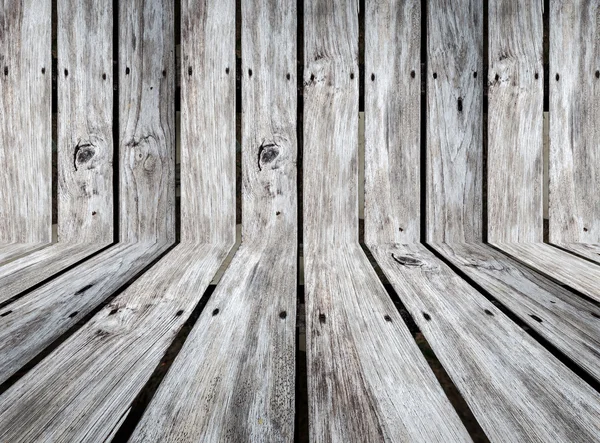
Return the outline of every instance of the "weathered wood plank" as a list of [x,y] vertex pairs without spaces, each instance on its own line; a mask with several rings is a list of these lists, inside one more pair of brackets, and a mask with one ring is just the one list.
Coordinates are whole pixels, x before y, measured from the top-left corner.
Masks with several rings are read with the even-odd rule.
[[235,32],[234,18],[230,17],[231,0],[227,0],[216,5],[207,0],[182,0],[181,7],[182,68],[181,81],[181,242],[208,242],[231,243],[235,237],[235,150],[230,149],[235,143],[235,106],[230,105],[235,102]]
[[7,262],[26,255],[41,249],[49,245],[37,243],[10,243],[6,244],[0,245],[0,266]]
[[489,55],[490,63],[488,77],[489,86],[488,125],[488,235],[489,241],[508,242],[543,242],[542,176],[543,132],[543,46],[542,2],[525,0],[500,0],[489,3]]
[[0,171],[0,243],[51,243],[51,237],[51,74],[51,0],[5,0],[0,11]]
[[[469,437],[422,356],[411,335],[358,243],[357,165],[358,135],[358,2],[305,0],[304,169],[304,240],[310,437],[311,441],[468,441]],[[372,24],[384,19],[385,11],[402,11],[403,5],[391,1],[369,6]],[[391,53],[397,53],[397,48],[389,48]]]
[[294,345],[295,331],[297,223],[296,190],[296,81],[295,70],[296,38],[296,12],[294,2],[285,8],[267,0],[256,1],[246,0],[242,2],[242,84],[243,242],[179,355],[176,362],[148,408],[133,437],[133,441],[177,441],[188,438],[203,441],[292,441],[294,433]]
[[487,300],[455,274],[421,244],[371,247],[373,254],[454,383],[460,391],[475,417],[491,441],[528,441],[534,439],[541,441],[582,442],[595,441],[600,433],[600,395],[560,362]]
[[1,313],[10,313],[0,318],[0,333],[2,337],[0,348],[0,353],[3,357],[0,364],[0,382],[4,381],[56,339],[100,304],[108,296],[130,281],[171,246],[165,243],[126,243],[115,246],[78,266],[3,308]]
[[101,0],[59,0],[57,5],[58,19],[58,77],[57,81],[58,105],[58,241],[70,243],[106,243],[113,241],[113,139],[112,130],[113,99],[112,38],[113,18],[112,3]]
[[167,4],[161,0],[133,0],[119,3],[119,124],[120,134],[119,149],[121,174],[119,191],[120,207],[120,241],[175,241],[175,114],[174,7],[172,2]]
[[580,243],[570,243],[566,244],[562,243],[552,243],[555,245],[562,249],[563,249],[598,263],[600,263],[600,244]]
[[482,240],[482,101],[483,89],[481,85],[483,21],[482,3],[474,0],[459,2],[448,0],[433,0],[428,3],[427,14],[427,100],[426,209],[426,239],[432,242],[469,242]]
[[579,297],[496,250],[485,245],[477,244],[434,244],[435,249],[520,318],[525,323],[597,379],[600,380],[600,330],[597,325],[600,314],[600,307]]
[[368,160],[365,164],[365,243],[409,243],[419,241],[420,237],[420,150],[420,114],[421,80],[420,58],[421,40],[421,2],[416,0],[405,1],[388,0],[381,2],[367,2],[365,17],[365,156]]
[[6,301],[72,265],[82,260],[109,245],[109,243],[95,243],[91,244],[75,243],[56,243],[0,266],[0,302]]
[[537,243],[532,244],[524,243],[494,243],[494,246],[511,255],[519,261],[552,278],[600,302],[600,268],[598,264],[587,261],[547,244]]
[[600,162],[600,4],[594,0],[550,0],[550,134],[549,191],[549,240],[560,244],[577,243],[600,243],[600,170],[598,166]]
[[[11,441],[106,441],[127,413],[134,398],[150,376],[169,345],[197,303],[228,251],[221,246],[201,245],[180,245],[102,310],[88,323],[21,379],[0,397],[0,439]],[[14,344],[25,336],[25,331],[15,324],[30,319],[34,325],[41,308],[52,321],[34,334],[50,343],[57,323],[65,330],[68,323],[76,323],[94,303],[105,297],[107,286],[116,289],[115,275],[120,281],[137,267],[127,259],[136,257],[136,263],[147,263],[148,256],[141,258],[140,253],[154,255],[165,247],[156,246],[150,249],[141,242],[115,247],[113,261],[106,257],[86,272],[86,278],[79,278],[84,291],[62,308],[44,309],[44,301],[50,294],[33,299],[19,307],[11,316],[1,318],[9,327],[2,329],[2,346],[11,358],[2,360],[2,376],[18,367],[17,361],[26,361],[35,353],[23,354],[23,348]],[[71,287],[76,287],[71,275],[65,282]],[[71,320],[67,314],[80,310]],[[213,343],[218,346],[219,336]],[[228,326],[229,331],[237,330]]]

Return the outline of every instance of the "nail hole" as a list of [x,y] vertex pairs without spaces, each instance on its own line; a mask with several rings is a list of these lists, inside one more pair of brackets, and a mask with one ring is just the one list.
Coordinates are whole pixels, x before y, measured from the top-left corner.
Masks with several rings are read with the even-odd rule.
[[321,324],[325,324],[326,320],[326,315],[322,313],[320,314],[319,315],[319,321]]
[[351,79],[354,79],[354,73],[351,73],[350,76]]
[[4,74],[5,76],[8,75],[8,68],[6,65],[4,68]]
[[228,75],[230,71],[229,67],[226,67],[225,71],[227,75]]
[[539,79],[539,73],[536,72],[535,74],[535,78],[536,80]]
[[41,70],[42,74],[45,74],[46,70],[44,66]]
[[212,316],[216,316],[219,312],[219,309],[217,308],[213,310],[212,315]]
[[78,311],[75,311],[69,315],[69,318],[71,318],[75,317],[78,313]]
[[1,314],[0,313],[0,317],[5,317],[12,313],[14,311],[10,310],[5,312]]
[[413,69],[410,74],[411,78],[415,79],[414,78],[416,77],[416,73]]
[[500,78],[498,74],[496,74],[495,77],[495,81],[498,82]]
[[167,74],[167,71],[165,70],[163,70],[162,73],[163,78],[166,78]]
[[188,69],[188,75],[191,76],[193,71],[191,66],[189,66]]
[[279,313],[279,317],[282,319],[284,319],[288,316],[287,315],[286,311],[282,311]]
[[459,97],[457,103],[458,112],[462,112],[463,110],[463,102],[462,98]]
[[287,73],[286,75],[286,79],[289,80],[290,80],[291,76],[290,73]]
[[438,76],[437,73],[434,72],[433,74],[433,78],[436,79],[437,79]]
[[106,73],[103,73],[102,75],[102,79],[105,80],[106,80],[107,76],[106,77]]
[[431,320],[431,316],[427,313],[423,312],[423,316],[425,320],[429,321]]
[[476,78],[477,78],[478,74],[476,70],[473,74],[473,77]]
[[530,315],[531,318],[540,323],[542,323],[542,319],[535,315]]
[[127,66],[125,71],[126,75],[129,75],[130,73],[130,68],[128,67]]
[[65,69],[64,72],[65,77],[68,77],[69,73],[68,69]]
[[95,211],[93,211],[92,214],[94,216],[98,213]]
[[116,308],[112,309],[109,313],[109,316],[111,316],[117,313],[118,312],[118,308]]
[[399,229],[400,232],[404,232],[404,230],[401,226]]
[[555,79],[556,77],[556,81],[559,81],[560,80],[560,76],[557,72]]
[[374,81],[375,79],[375,75],[373,72],[371,75],[371,80]]
[[584,227],[583,230],[584,232],[588,232],[588,228],[586,227]]
[[184,311],[182,310],[178,310],[175,315],[177,317],[181,316],[182,315]]
[[310,79],[312,81],[314,81],[315,77],[314,74],[311,74]]
[[495,316],[494,315],[490,310],[486,309],[484,311],[487,315],[491,316]]
[[252,77],[253,73],[252,69],[249,69],[248,71],[249,77]]
[[279,212],[278,210],[276,213],[277,216],[281,214],[280,210]]
[[153,90],[153,87],[151,85],[150,90]]
[[385,321],[390,322],[392,322],[392,320],[390,316],[389,315],[385,315],[384,317]]
[[595,76],[598,80],[600,77],[600,70],[597,70],[595,73]]

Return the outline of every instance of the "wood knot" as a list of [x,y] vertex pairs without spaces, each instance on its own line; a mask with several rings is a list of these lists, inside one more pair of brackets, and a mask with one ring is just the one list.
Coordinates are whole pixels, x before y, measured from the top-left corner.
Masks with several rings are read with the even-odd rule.
[[425,263],[418,259],[408,256],[396,256],[396,255],[392,253],[391,255],[394,260],[398,263],[404,266],[411,267],[420,267],[424,265],[424,264]]
[[269,143],[267,144],[263,142],[260,146],[258,152],[258,167],[259,171],[262,171],[262,165],[267,164],[273,162],[280,152],[278,148],[279,148],[277,144],[273,143]]
[[[88,163],[93,157],[95,154],[95,149],[91,143],[78,143],[74,150],[74,167],[76,172],[78,170],[78,166],[84,163]],[[92,169],[91,167],[87,169]]]

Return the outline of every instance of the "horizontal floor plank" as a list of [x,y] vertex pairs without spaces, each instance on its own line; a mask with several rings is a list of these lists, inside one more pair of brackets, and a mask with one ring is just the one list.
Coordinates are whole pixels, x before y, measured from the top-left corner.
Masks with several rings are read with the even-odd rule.
[[8,262],[16,259],[23,256],[41,249],[50,245],[51,244],[37,243],[12,243],[0,245],[0,266]]

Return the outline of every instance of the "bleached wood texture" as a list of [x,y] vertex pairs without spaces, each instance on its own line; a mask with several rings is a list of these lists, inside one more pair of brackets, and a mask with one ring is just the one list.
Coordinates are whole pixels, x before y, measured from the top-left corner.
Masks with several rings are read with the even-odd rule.
[[480,1],[472,0],[458,2],[451,0],[430,0],[427,9],[427,104],[426,202],[426,240],[433,242],[469,242],[482,240],[482,117],[482,70],[483,7]]
[[585,300],[511,259],[504,254],[486,245],[476,244],[437,244],[432,246],[447,259],[515,314],[525,323],[598,380],[600,380],[600,331],[598,324],[600,309],[598,305]]
[[48,246],[43,244],[37,243],[9,243],[0,245],[0,266],[7,262],[26,255],[30,253],[34,252]]
[[57,4],[58,20],[58,74],[57,78],[58,110],[58,241],[68,243],[106,243],[113,241],[113,137],[112,133],[113,117],[113,68],[112,64],[113,48],[113,18],[112,3],[101,0],[59,0]]
[[175,85],[174,4],[159,0],[132,0],[119,2],[119,126],[120,132],[119,151],[120,185],[119,189],[120,209],[120,241],[166,241],[173,242],[175,238],[175,112],[174,103]]
[[51,0],[5,0],[0,9],[0,172],[0,243],[51,243],[51,154],[52,150],[51,123]]
[[188,148],[181,151],[181,242],[208,242],[231,243],[235,237],[235,151],[230,148],[235,145],[235,107],[230,106],[235,100],[235,53],[232,49],[235,44],[234,18],[230,17],[231,0],[215,3],[208,0],[181,0],[181,44],[182,58],[181,81],[181,145]]
[[421,71],[420,67],[421,33],[421,2],[416,0],[405,1],[388,0],[380,2],[366,1],[365,29],[365,157],[369,159],[365,164],[365,194],[376,198],[367,198],[365,202],[365,239],[366,243],[407,243],[420,241],[420,172],[419,165],[421,152],[420,139]]
[[[488,237],[490,241],[507,242],[541,242],[543,238],[542,134],[543,114],[543,47],[542,1],[518,0],[498,0],[489,3],[489,57],[490,63],[488,75],[489,89],[488,102],[488,192],[487,196],[488,212]],[[437,128],[446,127],[438,121],[433,123]],[[481,151],[480,146],[472,146],[473,151]],[[480,90],[482,84],[478,79],[477,85]]]
[[540,441],[582,442],[595,441],[600,433],[600,395],[503,314],[489,301],[467,284],[423,246],[415,244],[371,247],[373,254],[454,383],[457,387],[484,431],[491,441],[518,442],[536,439]]
[[[415,343],[411,335],[358,243],[357,167],[358,127],[358,1],[307,0],[304,4],[305,71],[304,96],[304,241],[307,337],[309,428],[311,441],[470,441],[469,437]],[[401,7],[394,2],[388,2],[387,10]]]
[[582,243],[553,243],[561,248],[578,255],[593,261],[600,264],[600,244]]
[[[296,17],[295,2],[288,3],[284,9],[278,2],[243,0],[242,5],[242,87],[243,241],[234,258],[137,428],[132,441],[293,441],[294,431],[296,281],[297,245],[296,168]],[[230,2],[228,10],[233,20],[234,2]],[[216,44],[211,36],[207,36],[207,46]]]
[[594,244],[600,242],[600,130],[600,4],[595,0],[550,0],[550,7],[550,151],[549,174],[549,240],[554,243],[565,244],[581,242]]

